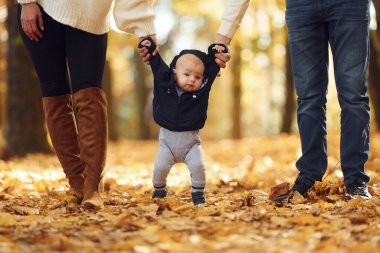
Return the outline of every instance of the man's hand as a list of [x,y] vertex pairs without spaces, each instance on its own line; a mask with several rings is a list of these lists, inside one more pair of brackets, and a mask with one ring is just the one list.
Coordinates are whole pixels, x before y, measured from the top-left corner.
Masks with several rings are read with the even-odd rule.
[[[149,60],[151,56],[148,52],[148,49],[144,48],[139,48],[139,52],[141,57],[142,57],[144,62],[148,64],[146,65],[150,65]],[[159,47],[157,41],[156,36],[154,33],[153,35],[149,35],[144,37],[140,37],[139,39],[139,43],[144,39],[147,37],[151,37],[155,43],[156,44],[156,48],[154,52],[153,51],[153,56],[155,56],[158,52]],[[148,42],[150,41],[145,41]]]
[[41,12],[39,6],[35,3],[29,3],[27,4],[22,5],[21,18],[21,25],[23,30],[30,39],[33,40],[37,41],[44,36],[43,35],[40,31],[44,31],[44,26]]
[[[228,53],[219,53],[215,54],[216,60],[215,58],[215,62],[221,67],[219,68],[225,68],[227,64],[231,57],[231,55],[228,51]],[[218,33],[216,36],[214,44],[215,43],[219,43],[227,45],[227,46],[230,45],[231,39],[225,36]],[[220,75],[220,71],[218,75],[219,77]]]

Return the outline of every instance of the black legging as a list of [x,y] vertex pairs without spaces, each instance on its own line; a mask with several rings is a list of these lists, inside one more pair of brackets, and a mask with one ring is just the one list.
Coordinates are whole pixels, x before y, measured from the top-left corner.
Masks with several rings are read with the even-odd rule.
[[102,78],[105,64],[107,43],[107,34],[99,35],[92,34],[60,23],[54,20],[41,9],[44,25],[43,37],[38,41],[31,41],[21,28],[20,16],[22,7],[18,4],[18,17],[20,34],[30,54],[41,84],[42,93],[44,97],[59,96],[71,93],[68,77],[67,68],[68,65],[72,91],[74,93],[79,90],[90,87],[101,87]]

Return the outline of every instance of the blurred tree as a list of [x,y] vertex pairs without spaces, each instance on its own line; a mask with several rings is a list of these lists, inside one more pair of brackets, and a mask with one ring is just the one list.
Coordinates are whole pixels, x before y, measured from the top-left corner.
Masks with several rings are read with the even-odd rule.
[[370,31],[370,62],[369,66],[368,85],[372,107],[371,108],[372,112],[373,110],[374,121],[378,131],[380,128],[380,82],[379,84],[380,76],[380,43],[379,39],[377,35],[377,31]]
[[232,105],[233,103],[232,110],[232,139],[239,139],[242,137],[241,130],[241,95],[242,91],[241,76],[241,66],[242,62],[241,57],[240,58],[242,49],[240,43],[233,43],[233,52],[235,56],[231,61],[230,65],[232,74]]
[[136,85],[136,88],[138,108],[139,130],[140,130],[139,137],[141,139],[150,139],[150,133],[148,124],[147,120],[146,109],[147,102],[150,92],[150,88],[147,87],[145,77],[150,75],[147,67],[146,69],[145,64],[142,60],[137,50],[134,51],[133,59],[135,70],[134,81]]
[[5,116],[5,107],[6,99],[5,101],[6,95],[5,97],[6,89],[6,68],[5,70],[6,64],[6,37],[7,31],[5,25],[7,9],[7,4],[5,0],[0,0],[0,158],[4,152],[5,144],[4,136]]
[[[5,123],[5,83],[6,75],[4,65],[5,59],[4,59],[6,54],[5,49],[4,43],[1,40],[0,42],[0,62],[1,60],[0,67],[0,130],[2,129]],[[0,32],[1,34],[1,30]],[[0,134],[1,136],[1,132]]]
[[282,121],[281,132],[288,133],[290,133],[292,129],[291,130],[295,114],[296,107],[295,96],[294,82],[292,74],[291,61],[288,43],[287,42],[286,51],[285,76],[286,74],[285,83],[285,103],[283,112]]
[[17,5],[15,0],[7,0],[8,16],[7,22],[8,34],[8,51],[7,60],[8,64],[7,69],[8,86],[7,105],[6,139],[7,143],[6,154],[11,156],[16,155],[24,155],[30,152],[48,152],[50,148],[47,141],[47,133],[45,127],[41,99],[41,93],[36,75],[28,54],[23,44],[18,30],[17,17]]
[[109,134],[109,139],[114,141],[118,139],[118,135],[116,125],[116,119],[113,100],[112,91],[112,73],[110,68],[110,64],[109,60],[106,60],[106,62],[103,77],[103,88],[107,95],[107,110],[108,118]]
[[376,11],[376,16],[377,30],[373,31],[370,31],[370,60],[369,69],[368,84],[370,96],[372,104],[371,110],[373,111],[374,119],[378,131],[380,128],[380,81],[379,83],[380,77],[380,0],[374,0],[372,1]]

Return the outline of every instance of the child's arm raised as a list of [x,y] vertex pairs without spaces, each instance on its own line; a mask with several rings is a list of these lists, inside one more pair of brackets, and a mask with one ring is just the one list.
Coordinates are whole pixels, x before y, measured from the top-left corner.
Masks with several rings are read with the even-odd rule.
[[220,66],[215,62],[215,54],[222,53],[228,53],[228,48],[225,44],[217,43],[213,43],[208,47],[207,62],[207,71],[206,73],[208,80],[209,83],[213,83],[220,70]]
[[138,47],[141,48],[146,48],[151,56],[149,59],[149,62],[155,79],[157,78],[160,80],[165,80],[170,79],[170,69],[166,63],[164,62],[159,53],[158,53],[154,56],[153,57],[153,52],[154,52],[156,48],[156,44],[155,43],[151,37],[146,37],[139,43]]

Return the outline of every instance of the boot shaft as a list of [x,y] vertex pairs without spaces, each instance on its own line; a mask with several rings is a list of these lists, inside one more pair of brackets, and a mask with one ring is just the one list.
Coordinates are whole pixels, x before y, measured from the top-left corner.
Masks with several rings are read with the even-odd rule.
[[77,111],[78,128],[80,148],[80,156],[85,165],[84,174],[85,179],[84,186],[84,202],[92,198],[102,192],[102,181],[105,171],[105,167],[107,147],[108,128],[107,117],[107,102],[105,93],[102,89],[95,87],[90,87],[77,92],[73,95],[75,107]]
[[81,194],[83,183],[83,175],[84,166],[80,158],[80,150],[76,125],[74,115],[71,95],[61,95],[63,96],[45,97],[42,99],[45,118],[48,130],[52,143],[65,174],[68,179],[72,189],[79,194]]

